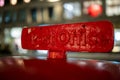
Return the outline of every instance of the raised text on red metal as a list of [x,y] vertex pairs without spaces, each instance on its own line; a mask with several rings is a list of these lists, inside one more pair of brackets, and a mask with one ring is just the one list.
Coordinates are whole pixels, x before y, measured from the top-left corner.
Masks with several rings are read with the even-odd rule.
[[27,28],[23,28],[22,35],[22,47],[28,49],[35,50],[40,49],[44,50],[57,51],[69,51],[86,52],[110,52],[112,50],[114,43],[114,34],[113,25],[108,21],[98,21],[96,22],[89,22],[77,23],[67,24],[51,25],[42,27],[38,26],[29,27]]

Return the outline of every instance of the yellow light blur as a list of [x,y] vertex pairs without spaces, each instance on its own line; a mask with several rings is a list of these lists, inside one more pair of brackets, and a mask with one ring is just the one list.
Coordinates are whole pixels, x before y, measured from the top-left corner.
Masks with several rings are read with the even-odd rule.
[[120,46],[115,46],[112,51],[113,52],[120,52]]
[[61,0],[46,0],[49,2],[56,2]]
[[25,3],[30,3],[32,1],[30,0],[24,0]]
[[17,0],[10,0],[11,5],[16,5],[17,4]]

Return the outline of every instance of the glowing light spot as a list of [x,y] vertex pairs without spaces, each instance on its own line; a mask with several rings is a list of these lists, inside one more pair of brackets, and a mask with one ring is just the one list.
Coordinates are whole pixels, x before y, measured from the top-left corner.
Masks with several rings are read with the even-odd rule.
[[0,0],[0,7],[3,7],[5,3],[5,1],[4,0]]
[[30,3],[32,1],[30,0],[24,0],[25,3]]
[[120,41],[120,32],[116,32],[115,35],[115,40]]
[[31,32],[31,29],[28,29],[28,34],[32,33]]
[[61,0],[48,0],[48,2],[56,2]]
[[11,5],[16,5],[17,4],[17,0],[10,0]]

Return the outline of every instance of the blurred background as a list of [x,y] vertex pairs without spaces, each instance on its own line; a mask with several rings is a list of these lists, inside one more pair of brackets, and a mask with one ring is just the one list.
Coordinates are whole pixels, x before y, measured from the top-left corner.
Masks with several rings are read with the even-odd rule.
[[115,42],[114,47],[111,53],[107,54],[102,54],[98,53],[93,55],[85,53],[86,54],[81,53],[67,52],[71,54],[68,55],[68,57],[80,57],[84,58],[88,57],[98,59],[110,59],[119,60],[120,58],[120,0],[0,0],[0,56],[13,55],[46,55],[47,53],[48,52],[44,50],[40,50],[34,51],[36,50],[30,50],[22,49],[21,46],[21,34],[22,28],[27,26],[28,27],[37,25],[42,26],[52,24],[68,23],[81,22],[91,21],[104,20],[108,20],[112,22],[113,23],[115,32],[114,37]]

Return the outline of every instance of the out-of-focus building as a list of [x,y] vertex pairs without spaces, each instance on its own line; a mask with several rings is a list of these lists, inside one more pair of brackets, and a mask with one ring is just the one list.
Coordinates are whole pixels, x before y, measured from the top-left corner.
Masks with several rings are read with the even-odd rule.
[[112,22],[114,26],[115,32],[115,45],[113,51],[114,52],[120,52],[120,0],[0,0],[0,44],[2,48],[5,44],[9,44],[10,46],[11,51],[12,49],[13,54],[19,53],[23,54],[27,53],[27,50],[23,50],[21,47],[21,42],[20,44],[21,38],[20,40],[22,28],[27,26],[44,25],[52,24],[65,23],[81,22],[88,21],[104,20],[108,20]]

